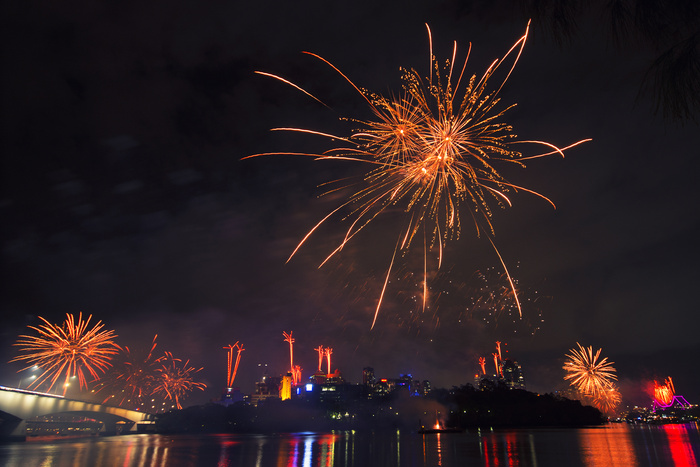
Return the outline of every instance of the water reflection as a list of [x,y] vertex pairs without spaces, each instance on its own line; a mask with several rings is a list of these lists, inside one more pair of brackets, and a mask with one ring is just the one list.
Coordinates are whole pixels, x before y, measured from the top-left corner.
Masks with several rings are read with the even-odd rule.
[[[668,443],[673,461],[675,466],[688,467],[697,467],[696,455],[693,451],[693,445],[691,442],[687,425],[664,425],[663,427],[668,439]],[[695,435],[697,436],[698,432],[696,423]]]
[[[526,430],[495,431],[491,430],[486,432],[479,430],[480,444],[480,450],[483,460],[484,467],[499,466],[507,466],[517,467],[523,465],[537,465],[534,444],[534,436]],[[531,459],[532,464],[528,463]]]
[[700,438],[697,424],[646,426],[611,425],[597,428],[569,429],[475,430],[463,433],[419,434],[405,431],[367,432],[305,433],[267,435],[127,435],[105,438],[46,440],[0,445],[0,465],[14,467],[96,465],[132,467],[248,466],[265,467],[338,467],[405,466],[414,467],[468,465],[491,467],[606,466],[697,466],[700,458]]
[[[633,467],[639,465],[634,449],[630,430],[627,425],[614,424],[598,428],[585,429],[580,431],[580,441],[582,458],[584,465],[592,467]],[[600,435],[602,431],[605,435]]]

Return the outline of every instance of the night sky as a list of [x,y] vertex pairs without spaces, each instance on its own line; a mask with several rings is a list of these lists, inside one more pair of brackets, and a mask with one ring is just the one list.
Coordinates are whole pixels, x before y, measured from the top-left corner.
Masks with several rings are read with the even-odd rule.
[[[287,371],[289,355],[282,331],[294,331],[296,360],[306,376],[316,370],[318,344],[334,348],[332,364],[351,382],[361,381],[361,368],[371,365],[379,378],[408,373],[442,388],[472,382],[481,355],[490,360],[497,340],[507,343],[508,355],[522,365],[529,390],[547,392],[563,388],[563,356],[578,343],[600,349],[616,365],[625,402],[647,404],[644,385],[671,375],[677,391],[693,403],[700,403],[700,330],[697,295],[700,226],[698,124],[661,118],[641,83],[657,51],[643,43],[614,44],[598,11],[582,16],[573,38],[559,42],[541,22],[535,21],[520,61],[501,94],[503,105],[518,103],[505,117],[522,140],[540,139],[562,147],[587,137],[593,140],[557,156],[530,161],[526,169],[504,166],[505,178],[547,196],[556,206],[523,192],[514,195],[512,208],[494,210],[495,243],[516,280],[524,301],[522,321],[503,311],[496,321],[471,308],[481,276],[496,284],[502,267],[489,242],[466,220],[460,239],[448,244],[440,271],[430,264],[430,308],[423,313],[419,298],[423,256],[421,247],[397,261],[375,328],[369,329],[402,220],[400,211],[380,216],[320,270],[317,265],[341,242],[349,223],[334,216],[286,263],[288,257],[310,228],[347,198],[348,190],[321,197],[326,181],[361,175],[366,167],[354,163],[276,156],[240,160],[247,155],[275,151],[308,152],[322,150],[326,141],[312,136],[271,133],[269,128],[294,126],[347,135],[354,126],[342,118],[371,118],[366,102],[339,74],[301,51],[312,51],[328,59],[359,86],[387,95],[401,91],[400,66],[428,74],[427,22],[432,27],[435,55],[447,60],[457,40],[459,58],[473,47],[466,73],[481,75],[491,61],[504,55],[526,28],[529,13],[506,2],[401,2],[402,8],[375,1],[343,2],[85,2],[72,0],[61,2],[13,2],[3,7],[2,195],[2,275],[0,357],[6,363],[17,353],[12,343],[42,316],[56,323],[80,311],[116,331],[118,344],[145,348],[157,333],[159,347],[204,368],[200,374],[209,387],[186,401],[199,404],[218,396],[226,378],[226,346],[240,340],[245,347],[236,384],[249,393],[265,369],[273,376]],[[281,82],[253,73],[257,70],[279,74],[312,92],[332,108],[326,108]],[[17,385],[21,364],[0,365],[0,385]],[[537,146],[518,146],[526,154],[537,153]]]

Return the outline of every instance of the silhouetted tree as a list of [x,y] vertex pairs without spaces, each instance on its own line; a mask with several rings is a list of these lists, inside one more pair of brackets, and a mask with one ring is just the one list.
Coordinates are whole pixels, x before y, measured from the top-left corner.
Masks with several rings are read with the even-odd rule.
[[571,40],[578,31],[579,21],[587,12],[602,17],[608,22],[611,39],[619,46],[638,47],[642,45],[652,48],[656,56],[641,81],[640,94],[651,94],[654,104],[654,113],[660,113],[667,119],[682,123],[691,120],[696,122],[700,109],[700,2],[696,0],[528,0],[524,2],[526,14],[553,37],[560,44]]

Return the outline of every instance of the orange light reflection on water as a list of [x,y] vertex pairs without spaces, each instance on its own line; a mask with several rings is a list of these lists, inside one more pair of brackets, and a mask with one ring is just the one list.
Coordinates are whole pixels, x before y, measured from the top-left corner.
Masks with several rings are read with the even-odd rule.
[[[623,425],[610,425],[603,428],[593,428],[580,430],[580,435],[581,455],[584,465],[592,467],[631,467],[638,466],[639,462],[636,456],[634,447],[629,430]],[[601,436],[599,430],[603,430],[607,431],[607,436]]]

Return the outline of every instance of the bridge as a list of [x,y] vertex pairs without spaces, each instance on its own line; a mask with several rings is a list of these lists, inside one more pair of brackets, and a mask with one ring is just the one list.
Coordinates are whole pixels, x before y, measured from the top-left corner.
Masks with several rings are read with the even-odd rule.
[[78,416],[93,419],[102,422],[101,433],[106,434],[118,434],[126,431],[135,433],[139,424],[153,423],[155,416],[147,413],[94,403],[68,399],[57,395],[0,386],[0,440],[26,440],[27,419],[49,415],[63,415]]

